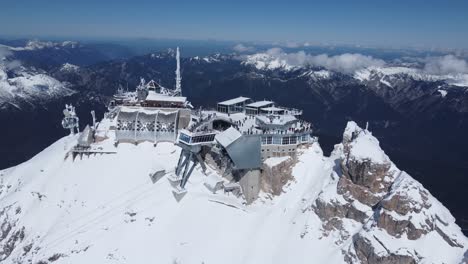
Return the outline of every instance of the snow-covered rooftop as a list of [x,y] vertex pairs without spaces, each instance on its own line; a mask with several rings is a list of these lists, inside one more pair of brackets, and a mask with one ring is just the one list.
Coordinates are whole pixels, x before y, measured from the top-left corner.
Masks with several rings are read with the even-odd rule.
[[284,111],[284,109],[272,106],[270,107],[261,108],[261,110],[266,111],[273,112]]
[[146,98],[147,101],[157,101],[172,102],[176,102],[185,103],[187,100],[187,98],[182,96],[170,96],[157,93],[153,91],[149,91],[148,95]]
[[[155,114],[159,112],[161,112],[161,110],[157,108],[148,107],[130,106],[121,106],[120,108],[120,112],[124,112],[129,113],[138,112],[148,114]],[[171,112],[177,112],[177,110],[175,110]],[[165,113],[169,113],[168,111],[164,111]]]
[[226,148],[228,146],[236,140],[242,136],[242,135],[239,131],[232,127],[231,127],[226,130],[216,135],[215,138],[222,146]]
[[240,96],[240,97],[235,98],[221,102],[217,103],[223,105],[234,105],[240,103],[245,102],[251,99],[247,97]]
[[267,106],[271,104],[274,104],[272,103],[274,102],[270,101],[262,100],[264,101],[259,101],[246,105],[246,107],[253,107],[257,108]]

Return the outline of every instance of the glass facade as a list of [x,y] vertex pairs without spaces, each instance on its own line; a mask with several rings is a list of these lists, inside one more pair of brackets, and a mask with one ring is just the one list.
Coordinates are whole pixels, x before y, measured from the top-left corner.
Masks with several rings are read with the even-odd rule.
[[279,135],[267,136],[263,136],[261,137],[261,141],[262,145],[294,145],[302,143],[306,143],[309,142],[310,136],[309,134],[305,134],[303,135],[285,135],[283,136]]
[[187,135],[183,133],[180,133],[179,138],[179,140],[187,143],[192,143],[190,142],[191,140],[190,136]]
[[179,137],[179,141],[185,142],[185,143],[189,144],[193,144],[207,142],[213,142],[216,134],[210,134],[194,136],[190,136],[183,133],[180,133]]
[[193,136],[191,142],[191,143],[195,143],[210,142],[214,141],[215,135],[216,134],[209,134],[207,135]]

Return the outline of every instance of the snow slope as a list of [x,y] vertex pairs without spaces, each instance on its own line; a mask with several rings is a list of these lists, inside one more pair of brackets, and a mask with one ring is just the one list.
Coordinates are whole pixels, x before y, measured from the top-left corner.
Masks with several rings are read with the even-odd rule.
[[382,83],[383,83],[391,87],[391,83],[400,77],[408,76],[416,80],[433,82],[438,81],[444,81],[449,84],[456,86],[464,87],[468,87],[468,74],[464,73],[450,74],[431,74],[424,71],[420,69],[404,67],[390,66],[392,67],[371,67],[359,70],[354,73],[354,78],[362,82],[365,82],[374,79],[380,79]]
[[361,82],[367,83],[372,80],[378,80],[385,85],[392,87],[394,82],[401,78],[409,77],[415,80],[432,82],[443,81],[451,85],[463,87],[468,87],[468,73],[464,72],[439,73],[431,72],[423,68],[408,67],[403,64],[392,65],[388,65],[383,61],[359,54],[343,54],[329,57],[328,55],[324,54],[313,56],[302,51],[297,53],[286,53],[280,49],[274,48],[263,52],[242,56],[243,64],[252,66],[259,70],[276,70],[291,71],[301,69],[309,69],[311,66],[325,68],[317,71],[310,70],[302,74],[302,76],[309,76],[317,80],[322,79],[329,79],[332,72],[340,72],[348,75]]
[[[23,240],[15,245],[15,249],[4,263],[31,259],[35,262],[48,259],[56,254],[65,254],[53,263],[142,263],[150,259],[157,263],[269,263],[309,263],[307,257],[313,248],[314,259],[320,262],[330,261],[339,262],[343,258],[330,239],[318,240],[319,230],[315,230],[318,219],[305,210],[318,193],[331,169],[326,163],[318,145],[304,151],[293,171],[296,181],[288,186],[286,194],[273,200],[261,199],[251,206],[244,205],[242,199],[222,194],[211,194],[202,184],[206,177],[196,169],[188,184],[188,193],[180,203],[175,202],[170,185],[165,178],[153,185],[148,175],[149,170],[154,167],[172,170],[180,153],[178,147],[168,143],[159,145],[155,148],[150,144],[131,145],[120,144],[118,153],[73,160],[64,160],[64,155],[77,138],[67,137],[60,140],[29,161],[16,167],[1,171],[2,186],[0,198],[3,206],[13,205],[7,213],[10,220],[15,219],[17,227],[25,227]],[[25,257],[23,247],[30,244],[32,248]]]
[[[150,143],[132,144],[119,144],[117,153],[64,159],[68,150],[76,144],[77,136],[69,136],[61,139],[28,161],[15,167],[0,171],[0,221],[3,232],[0,238],[0,260],[6,263],[216,263],[342,263],[352,238],[338,244],[339,234],[325,235],[322,221],[311,208],[319,195],[344,200],[336,191],[336,158],[340,156],[339,147],[332,158],[324,157],[318,144],[299,149],[297,162],[292,169],[293,180],[284,187],[284,193],[276,197],[263,193],[252,205],[245,205],[243,199],[222,193],[213,194],[202,185],[208,179],[197,167],[187,185],[188,193],[180,202],[176,202],[171,192],[171,186],[165,177],[153,184],[148,173],[153,169],[174,170],[181,149],[170,143],[161,143],[154,147]],[[393,243],[389,235],[379,235],[382,230],[374,226],[361,232],[362,225],[349,219],[343,219],[346,223],[347,232],[372,236],[374,234],[388,240],[386,247],[399,249],[399,241]],[[447,249],[449,263],[455,263],[467,248],[466,238],[461,234],[462,248]],[[421,241],[432,247],[432,232]],[[355,200],[355,206],[365,211],[369,208]],[[396,191],[409,183],[402,180],[395,187]],[[451,232],[461,232],[451,222]],[[432,203],[438,202],[431,196]]]
[[63,83],[44,73],[30,69],[21,66],[15,69],[8,69],[0,64],[0,110],[2,106],[11,105],[21,109],[20,104],[27,102],[32,105],[34,105],[41,101],[52,99],[73,94],[75,92],[70,89]]
[[33,50],[37,50],[49,48],[54,48],[67,47],[74,48],[79,46],[79,43],[74,41],[53,42],[49,41],[29,40],[24,47],[11,47],[3,45],[1,46],[8,47],[10,50],[15,51],[21,51],[26,50],[30,51]]

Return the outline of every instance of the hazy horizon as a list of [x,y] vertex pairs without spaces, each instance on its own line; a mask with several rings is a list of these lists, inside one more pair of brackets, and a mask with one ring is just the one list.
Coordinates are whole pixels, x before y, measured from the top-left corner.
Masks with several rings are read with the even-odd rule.
[[468,9],[468,2],[458,1],[448,5],[443,1],[393,1],[389,3],[377,3],[368,0],[354,1],[292,1],[281,3],[263,1],[226,3],[215,1],[185,1],[177,6],[169,1],[115,1],[111,3],[87,1],[73,2],[54,1],[40,2],[25,0],[21,6],[12,2],[3,4],[0,24],[8,25],[0,28],[0,35],[14,37],[72,38],[81,39],[162,39],[205,40],[271,43],[309,43],[313,45],[355,45],[402,48],[412,47],[461,49],[468,47],[468,16],[464,15]]

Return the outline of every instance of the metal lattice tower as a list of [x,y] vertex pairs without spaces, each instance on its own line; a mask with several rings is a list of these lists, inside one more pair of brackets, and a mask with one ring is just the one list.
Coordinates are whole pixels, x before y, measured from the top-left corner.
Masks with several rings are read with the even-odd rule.
[[62,125],[64,129],[68,129],[70,130],[70,134],[75,134],[75,129],[77,134],[78,132],[79,134],[79,119],[76,115],[75,109],[76,108],[71,105],[66,104],[64,109],[63,111],[64,117],[62,120]]

